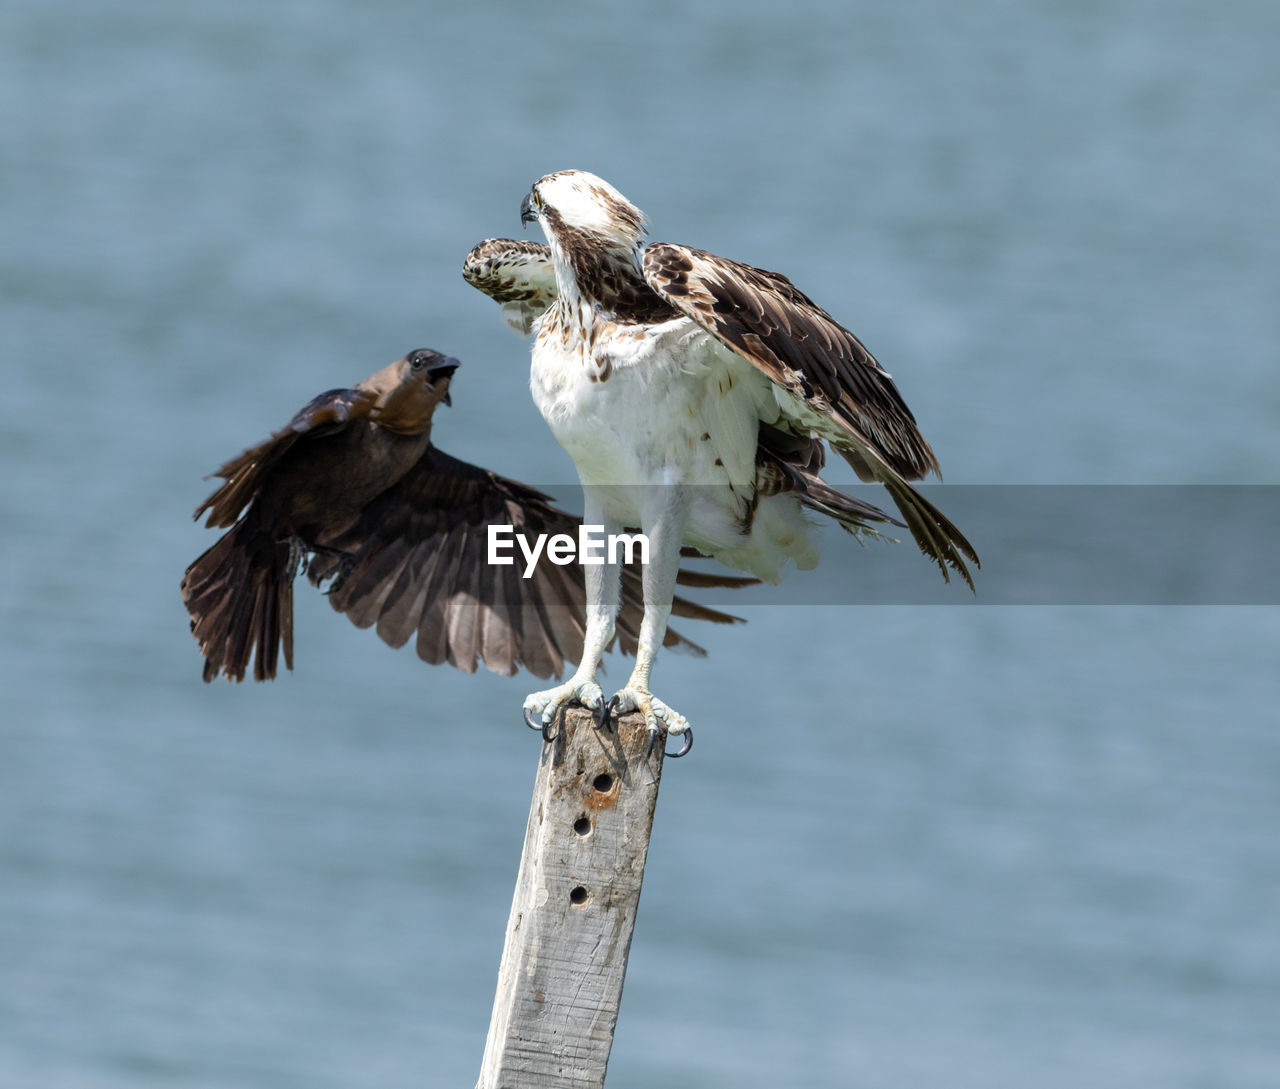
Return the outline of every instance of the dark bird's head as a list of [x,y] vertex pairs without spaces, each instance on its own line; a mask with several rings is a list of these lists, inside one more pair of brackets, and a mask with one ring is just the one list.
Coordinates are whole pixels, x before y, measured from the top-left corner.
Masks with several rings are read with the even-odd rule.
[[407,377],[425,383],[427,389],[439,393],[440,399],[447,405],[452,406],[448,390],[451,378],[460,365],[459,360],[426,348],[413,350],[403,358],[408,370]]
[[377,402],[370,417],[383,428],[401,434],[420,434],[429,428],[432,415],[438,403],[452,404],[449,390],[452,376],[460,365],[458,360],[430,349],[415,349],[361,383],[360,387],[377,394]]

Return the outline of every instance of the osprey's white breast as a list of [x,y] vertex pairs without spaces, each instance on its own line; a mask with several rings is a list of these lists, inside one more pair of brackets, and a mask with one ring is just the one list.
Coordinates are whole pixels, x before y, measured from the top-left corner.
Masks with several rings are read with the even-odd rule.
[[693,322],[682,318],[654,326],[618,324],[595,316],[590,326],[565,321],[564,308],[554,307],[543,320],[532,354],[531,387],[535,403],[577,468],[583,484],[590,487],[612,517],[624,525],[642,526],[644,486],[688,486],[689,517],[686,541],[735,566],[775,581],[787,557],[807,568],[817,560],[797,503],[788,495],[758,501],[755,492],[758,424],[777,419],[777,403],[767,379],[705,335]]
[[626,325],[595,317],[590,327],[564,323],[562,313],[554,310],[543,323],[533,349],[531,383],[534,400],[559,442],[573,459],[585,482],[596,484],[708,484],[748,486],[754,483],[756,443],[761,401],[771,401],[764,383],[723,353],[688,319],[680,318],[656,326]]

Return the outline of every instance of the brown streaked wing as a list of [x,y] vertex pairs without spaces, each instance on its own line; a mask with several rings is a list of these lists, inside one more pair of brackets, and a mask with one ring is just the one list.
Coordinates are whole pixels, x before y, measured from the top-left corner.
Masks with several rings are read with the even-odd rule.
[[533,321],[544,313],[557,297],[555,274],[549,247],[540,243],[510,239],[485,239],[472,248],[465,259],[462,269],[463,278],[476,289],[490,296],[500,305],[504,318],[518,331],[525,333],[531,332]]
[[657,293],[775,381],[800,396],[814,408],[853,427],[878,450],[884,460],[904,479],[918,479],[938,469],[937,460],[893,381],[859,339],[780,274],[723,258],[695,248],[654,242],[645,249],[643,265],[644,278]]
[[656,242],[645,249],[643,275],[653,289],[776,383],[790,391],[809,418],[798,420],[802,428],[816,430],[842,454],[864,480],[873,478],[886,486],[920,549],[937,563],[945,580],[953,570],[973,589],[966,559],[981,566],[974,547],[938,509],[907,482],[939,470],[936,459],[890,377],[855,336],[798,290],[786,277],[688,247]]

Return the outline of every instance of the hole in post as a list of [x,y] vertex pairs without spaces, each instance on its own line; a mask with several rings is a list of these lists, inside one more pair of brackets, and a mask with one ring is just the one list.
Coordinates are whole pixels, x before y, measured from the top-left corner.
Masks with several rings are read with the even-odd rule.
[[581,906],[587,902],[589,895],[585,887],[579,885],[574,887],[570,892],[569,897],[571,903],[576,906]]
[[602,793],[606,793],[612,788],[614,780],[610,774],[606,773],[601,773],[594,778],[593,782],[593,786],[595,790]]
[[574,821],[573,828],[574,833],[580,836],[585,836],[589,834],[592,827],[590,818],[583,816]]

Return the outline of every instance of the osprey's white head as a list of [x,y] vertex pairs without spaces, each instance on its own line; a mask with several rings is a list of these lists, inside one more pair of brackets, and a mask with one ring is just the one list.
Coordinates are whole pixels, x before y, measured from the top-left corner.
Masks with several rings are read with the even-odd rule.
[[645,217],[641,211],[608,182],[586,171],[566,170],[546,175],[535,182],[521,206],[522,222],[539,221],[553,246],[557,235],[580,232],[593,236],[595,241],[609,246],[639,251],[646,228]]

